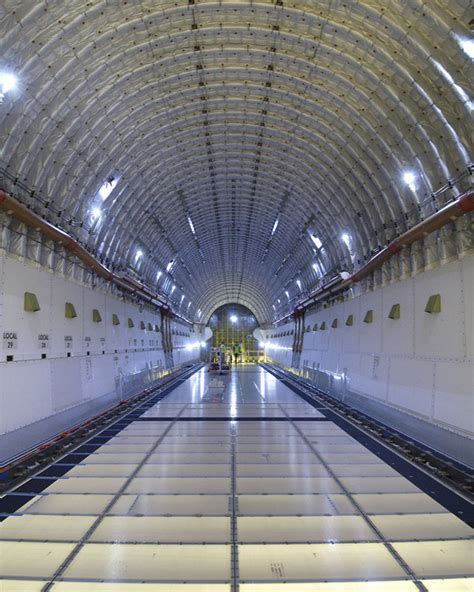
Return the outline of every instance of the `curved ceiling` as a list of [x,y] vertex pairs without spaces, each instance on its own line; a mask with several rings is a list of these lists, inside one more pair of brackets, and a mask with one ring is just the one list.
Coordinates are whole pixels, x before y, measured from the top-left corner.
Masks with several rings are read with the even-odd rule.
[[[177,0],[30,2],[4,0],[0,8],[0,70],[16,73],[18,88],[6,95],[0,110],[2,164],[37,193],[48,197],[50,208],[60,212],[79,237],[117,269],[133,268],[143,279],[173,299],[181,314],[205,323],[215,308],[231,301],[251,308],[261,323],[279,315],[298,294],[314,287],[324,276],[362,263],[373,251],[441,204],[427,197],[469,165],[472,62],[461,44],[469,38],[469,1],[413,0],[390,1],[278,0],[274,2]],[[111,176],[118,182],[105,200],[100,196],[100,187]],[[402,181],[405,172],[414,172],[408,184]]]

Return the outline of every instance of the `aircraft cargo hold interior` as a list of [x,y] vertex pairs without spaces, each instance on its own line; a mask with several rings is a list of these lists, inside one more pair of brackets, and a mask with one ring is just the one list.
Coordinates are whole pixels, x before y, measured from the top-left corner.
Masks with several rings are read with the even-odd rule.
[[0,533],[0,592],[474,592],[474,203],[472,145],[474,15],[467,1],[277,0],[69,0],[65,2],[4,0],[0,5]]

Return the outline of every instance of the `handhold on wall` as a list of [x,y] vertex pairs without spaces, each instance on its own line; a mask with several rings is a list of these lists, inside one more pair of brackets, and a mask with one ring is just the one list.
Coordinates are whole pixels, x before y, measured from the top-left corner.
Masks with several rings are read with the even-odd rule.
[[441,311],[441,298],[440,294],[435,294],[430,296],[425,307],[425,312],[430,313],[440,313]]
[[400,319],[400,304],[397,303],[397,304],[392,305],[388,317],[391,319],[396,320]]
[[118,315],[114,313],[113,315],[112,313],[112,324],[116,326],[119,325],[120,325],[120,321]]
[[153,327],[151,323],[148,323],[147,328],[148,331],[153,331]]
[[92,314],[92,318],[93,322],[98,323],[102,321],[102,318],[98,309],[93,309]]
[[73,304],[69,302],[65,302],[65,317],[71,319],[75,318],[78,316],[76,312],[75,308]]
[[318,325],[316,322],[313,327],[313,331],[316,332],[318,329]]
[[128,318],[128,326],[129,328],[133,328],[135,326],[133,320],[130,318]]
[[337,328],[338,326],[338,320],[336,317],[332,322],[331,327],[333,328]]
[[354,318],[352,314],[350,314],[347,318],[345,323],[347,327],[348,326],[352,326],[354,321]]
[[140,328],[141,330],[145,330],[146,326],[144,321],[142,321],[144,320],[140,321]]
[[40,308],[37,297],[34,293],[25,292],[24,295],[24,310],[30,312],[36,312],[40,310]]
[[324,330],[326,329],[326,325],[325,321],[323,321],[320,326],[320,330]]
[[371,309],[366,312],[363,322],[369,324],[373,322],[373,310]]

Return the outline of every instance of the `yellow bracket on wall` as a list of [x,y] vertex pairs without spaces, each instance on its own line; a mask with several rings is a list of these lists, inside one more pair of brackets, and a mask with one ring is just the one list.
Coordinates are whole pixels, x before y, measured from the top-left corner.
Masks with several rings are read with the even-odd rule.
[[93,322],[97,323],[102,322],[102,318],[98,309],[93,309],[92,314],[92,318]]
[[128,318],[128,326],[129,328],[133,328],[134,327],[134,323],[132,319],[130,318]]
[[25,292],[24,295],[24,310],[30,312],[36,312],[40,310],[40,308],[37,297],[34,293]]
[[373,322],[373,310],[371,309],[366,312],[363,322],[369,324]]
[[78,316],[76,312],[75,308],[73,304],[69,302],[65,302],[65,318],[67,318],[72,319],[77,317]]
[[320,330],[325,330],[326,328],[326,323],[327,322],[323,321],[320,326]]
[[430,313],[440,313],[441,311],[441,298],[440,294],[435,294],[430,296],[425,307],[425,312]]
[[145,330],[146,326],[144,321],[142,321],[144,320],[140,321],[140,329]]
[[345,323],[347,327],[348,326],[352,326],[354,321],[354,318],[352,314],[350,314],[347,318]]
[[393,304],[391,308],[388,317],[391,319],[396,320],[400,319],[400,304]]
[[116,326],[119,325],[120,325],[120,321],[118,315],[114,313],[112,315],[112,324]]
[[332,322],[331,327],[333,328],[337,328],[338,326],[338,320],[336,317]]

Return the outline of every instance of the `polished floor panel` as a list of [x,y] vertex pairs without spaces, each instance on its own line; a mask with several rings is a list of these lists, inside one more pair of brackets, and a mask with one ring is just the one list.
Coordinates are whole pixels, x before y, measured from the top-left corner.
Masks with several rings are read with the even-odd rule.
[[385,493],[381,494],[354,494],[353,498],[363,511],[369,515],[378,514],[408,515],[422,513],[446,513],[447,511],[443,506],[424,493],[404,493],[398,494]]
[[327,542],[352,542],[373,541],[379,539],[375,532],[362,517],[349,515],[347,516],[310,516],[246,517],[238,517],[237,524],[239,543],[304,543]]
[[214,584],[208,582],[204,584],[191,583],[170,583],[164,584],[139,582],[141,583],[103,582],[95,582],[77,583],[63,582],[53,586],[52,592],[231,592],[231,586],[228,584]]
[[63,542],[74,541],[80,539],[84,536],[95,520],[94,516],[75,516],[43,515],[26,514],[22,515],[14,516],[0,523],[0,540],[23,540],[42,541]]
[[300,464],[280,463],[266,464],[258,463],[254,464],[246,463],[236,465],[236,472],[238,477],[322,477],[329,476],[328,470],[321,464],[316,463],[308,464],[298,463]]
[[402,580],[388,581],[379,581],[367,581],[363,582],[357,581],[336,582],[302,583],[274,583],[270,584],[260,583],[240,584],[240,592],[418,592],[419,588],[412,582]]
[[19,541],[8,541],[0,541],[0,560],[1,576],[6,578],[17,577],[24,577],[45,578],[53,576],[56,570],[63,562],[73,550],[75,545],[72,543],[52,543],[43,541],[39,542]]
[[419,579],[428,592],[473,592],[471,532],[465,523],[431,498],[384,460],[327,418],[323,408],[315,409],[264,370],[247,366],[222,377],[224,392],[218,397],[208,388],[210,377],[205,370],[199,371],[160,401],[149,407],[145,404],[129,418],[56,464],[56,469],[24,486],[24,505],[0,522],[0,592],[40,592],[51,582],[51,592],[233,592],[373,592],[406,592],[420,590]]
[[356,507],[344,494],[315,494],[299,495],[301,494],[283,495],[267,494],[265,495],[239,495],[238,500],[238,515],[245,516],[302,516],[325,515],[339,515],[358,514]]
[[194,478],[182,477],[156,478],[134,478],[127,487],[125,492],[129,494],[178,494],[182,493],[191,494],[230,494],[231,488],[231,483],[229,478],[219,477]]
[[90,542],[111,543],[194,543],[198,544],[205,543],[230,543],[230,518],[208,516],[204,517],[181,517],[122,516],[118,517],[105,517],[93,534],[89,538]]
[[382,543],[339,543],[337,544],[306,544],[291,545],[279,544],[257,545],[252,544],[239,546],[239,568],[241,581],[295,581],[391,578],[402,577],[405,573],[401,566]]
[[21,512],[29,514],[62,515],[100,515],[105,509],[114,499],[114,495],[99,495],[89,494],[85,495],[81,494],[78,495],[56,494],[51,494],[36,496],[32,501],[21,508]]
[[200,495],[193,494],[189,495],[183,494],[178,495],[150,494],[133,495],[129,494],[120,496],[110,510],[109,515],[154,516],[223,516],[230,515],[231,508],[229,502],[229,496],[224,494],[218,495]]
[[131,453],[111,454],[93,453],[88,456],[86,460],[87,464],[98,464],[102,465],[115,464],[125,464],[140,463],[145,458],[146,454],[144,453]]
[[54,482],[44,490],[45,494],[54,493],[86,494],[93,493],[108,493],[113,494],[125,484],[127,479],[124,477],[100,477],[96,478],[88,477],[62,477]]
[[157,545],[135,544],[89,544],[83,546],[64,572],[64,578],[83,578],[113,580],[124,580],[140,582],[160,580],[165,581],[212,582],[230,580],[230,559],[231,549],[230,545]]
[[342,491],[340,487],[335,480],[330,477],[264,477],[252,478],[238,477],[236,487],[238,495],[243,494],[270,494],[274,493],[285,494],[301,494],[338,493]]
[[144,477],[230,477],[231,473],[231,468],[230,464],[221,463],[203,464],[198,463],[178,464],[170,464],[146,463],[137,473],[137,478]]

